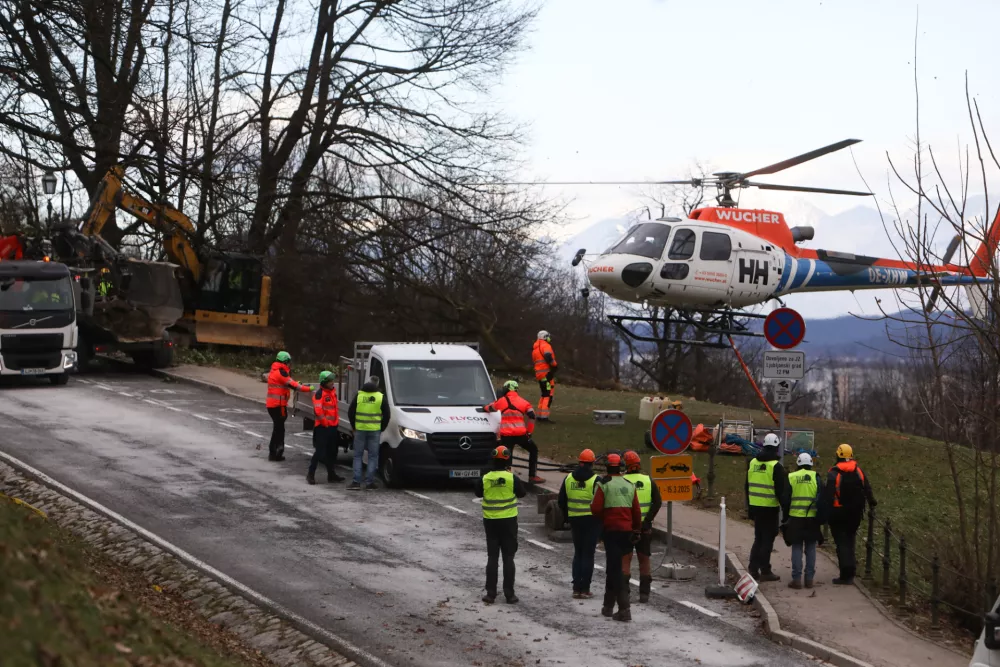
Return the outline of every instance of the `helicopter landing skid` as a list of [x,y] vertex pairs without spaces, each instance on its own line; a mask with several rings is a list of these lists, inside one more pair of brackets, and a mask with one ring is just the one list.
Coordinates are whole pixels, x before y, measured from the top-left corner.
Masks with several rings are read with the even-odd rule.
[[[735,336],[763,337],[763,333],[751,331],[745,318],[765,319],[766,315],[730,310],[718,310],[704,311],[668,309],[661,317],[647,317],[620,315],[607,316],[614,326],[630,338],[637,341],[659,343],[673,343],[712,348],[730,348],[728,337]],[[660,324],[665,335],[670,330],[669,325],[676,324],[688,325],[703,335],[693,338],[676,338],[668,335],[652,336],[644,335],[629,328],[628,323],[639,323]]]

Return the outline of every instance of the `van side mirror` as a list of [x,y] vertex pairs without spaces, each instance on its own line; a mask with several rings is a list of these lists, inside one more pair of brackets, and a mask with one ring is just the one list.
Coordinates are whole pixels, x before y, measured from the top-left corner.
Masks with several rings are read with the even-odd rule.
[[1000,613],[996,612],[986,613],[985,620],[984,643],[987,649],[994,650],[1000,649]]

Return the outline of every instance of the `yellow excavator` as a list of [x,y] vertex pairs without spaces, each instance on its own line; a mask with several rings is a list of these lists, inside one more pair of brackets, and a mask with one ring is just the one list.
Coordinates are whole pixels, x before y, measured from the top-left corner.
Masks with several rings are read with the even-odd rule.
[[99,237],[104,226],[116,210],[122,210],[147,224],[162,234],[164,251],[169,261],[179,266],[184,315],[172,328],[175,338],[186,336],[195,342],[274,349],[284,346],[281,331],[269,325],[271,278],[264,274],[262,259],[248,255],[196,249],[196,229],[190,218],[168,204],[154,204],[126,188],[123,182],[124,172],[122,166],[114,166],[106,173],[101,182],[80,231],[84,236]]

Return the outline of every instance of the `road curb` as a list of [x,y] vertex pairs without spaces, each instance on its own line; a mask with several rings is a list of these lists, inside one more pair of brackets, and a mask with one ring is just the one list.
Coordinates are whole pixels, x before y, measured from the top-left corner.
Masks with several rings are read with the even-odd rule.
[[[214,624],[235,628],[233,632],[260,650],[277,664],[285,664],[348,667],[391,667],[389,663],[291,611],[207,564],[178,547],[5,452],[0,451],[0,473],[5,466],[26,484],[44,488],[34,503],[62,528],[71,531],[114,560],[143,570],[151,584],[161,583],[166,590],[186,588],[182,596],[192,601],[193,606]],[[70,513],[64,506],[79,508],[78,516],[59,519]],[[161,575],[171,581],[154,580],[154,569],[168,572]],[[240,613],[244,616],[243,627],[232,619]],[[256,625],[256,630],[246,631],[246,624]],[[297,650],[287,646],[291,642],[298,644]],[[174,568],[167,562],[171,557],[176,563]],[[291,633],[280,627],[283,622]]]
[[[767,636],[776,643],[790,646],[802,652],[840,667],[874,667],[872,664],[855,658],[823,644],[797,634],[781,629],[779,616],[759,588],[753,599],[753,606],[762,616]],[[690,553],[700,556],[710,556],[718,559],[718,547],[688,536],[680,535],[675,532],[672,537],[673,544]],[[741,578],[747,572],[737,555],[727,550],[726,555],[726,570]],[[666,540],[666,531],[654,527],[653,535],[661,539]]]

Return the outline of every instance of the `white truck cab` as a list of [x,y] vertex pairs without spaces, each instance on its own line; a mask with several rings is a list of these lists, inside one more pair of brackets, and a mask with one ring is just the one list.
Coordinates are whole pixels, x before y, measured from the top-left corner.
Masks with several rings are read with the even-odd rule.
[[496,446],[500,415],[486,413],[483,408],[497,399],[489,375],[475,343],[386,343],[356,342],[352,359],[342,359],[346,364],[338,390],[341,407],[340,429],[345,438],[351,435],[348,407],[367,377],[377,376],[389,407],[391,421],[382,435],[379,471],[388,487],[401,487],[408,478],[478,478],[489,465],[491,453]]
[[54,385],[65,385],[77,365],[78,324],[76,316],[79,284],[66,265],[45,261],[17,260],[0,262],[0,376],[17,375],[47,376]]
[[969,667],[1000,667],[1000,598],[998,598],[991,611],[986,615],[983,632],[975,643],[973,656]]

